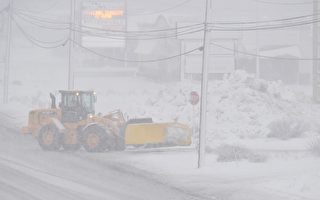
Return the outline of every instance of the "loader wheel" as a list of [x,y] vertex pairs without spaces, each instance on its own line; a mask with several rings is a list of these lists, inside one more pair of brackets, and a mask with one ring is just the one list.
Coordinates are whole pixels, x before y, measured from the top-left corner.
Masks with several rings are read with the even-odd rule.
[[85,149],[86,151],[91,152],[102,152],[106,150],[107,146],[107,135],[106,131],[102,128],[98,126],[92,126],[90,127],[89,127],[84,131],[82,139],[82,145]]
[[109,151],[121,151],[125,150],[125,144],[123,138],[117,137],[118,136],[113,136],[112,139],[111,137],[109,141],[108,139],[108,143],[107,147]]
[[124,139],[125,131],[124,133],[125,128],[121,128],[119,133],[118,135],[114,135],[113,134],[112,139],[109,140],[108,145],[108,150],[113,151],[124,151],[126,146],[125,143],[125,137]]
[[117,137],[115,140],[115,150],[117,151],[121,151],[125,150],[125,142],[123,137]]
[[43,150],[52,151],[56,151],[60,149],[61,145],[61,135],[57,129],[54,125],[46,125],[41,128],[40,131],[38,138],[39,145],[40,145]]

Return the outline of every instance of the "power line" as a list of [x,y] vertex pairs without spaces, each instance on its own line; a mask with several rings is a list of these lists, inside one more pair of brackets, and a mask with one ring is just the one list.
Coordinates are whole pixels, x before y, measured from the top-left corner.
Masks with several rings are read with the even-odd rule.
[[264,4],[282,5],[284,6],[293,5],[308,5],[313,4],[314,1],[297,2],[277,2],[262,0],[252,0],[252,1]]
[[[143,31],[137,32],[139,31],[134,31],[130,32],[130,31],[113,32],[103,31],[103,29],[98,29],[102,31],[99,33],[94,33],[95,34],[104,34],[121,37],[128,37],[126,38],[135,37],[145,36],[152,37],[157,37],[160,35],[156,35],[154,34],[159,34],[178,35],[181,33],[188,33],[186,32],[197,30],[201,28],[202,29],[203,24],[198,24],[200,25],[193,25],[181,27],[166,29],[158,29],[158,32],[152,31]],[[88,30],[84,28],[84,32],[89,33],[93,33],[92,31],[93,30],[88,29]],[[169,32],[163,32],[167,30],[173,31],[172,32],[172,33],[168,31]],[[87,26],[81,26],[79,27],[82,28]]]
[[[299,19],[306,19],[315,16],[313,15],[303,15],[294,17],[277,19],[261,21],[254,21],[232,22],[233,21],[225,22],[219,22],[211,23],[212,30],[219,31],[244,31],[263,30],[267,30],[284,28],[298,26],[305,25],[318,22],[319,21],[313,21],[307,20],[302,21]],[[157,32],[175,31],[189,28],[193,27],[195,28],[198,27],[203,26],[203,22],[195,24],[184,26],[173,28],[162,29],[135,31],[108,30],[108,29],[99,28],[76,24],[75,23],[75,27],[85,29],[101,31],[106,32],[126,34],[133,34],[158,33]],[[25,16],[31,18],[40,22],[46,23],[50,23],[60,25],[66,25],[69,23],[46,20],[41,19],[37,17],[33,17],[29,15],[23,14]],[[235,24],[262,24],[258,26],[240,27],[228,27],[216,26],[219,25],[232,25]],[[41,25],[44,28],[53,29],[60,30],[58,29],[66,30],[68,27],[52,27]],[[275,24],[267,24],[265,25],[261,23],[270,23],[275,21]],[[285,22],[287,23],[277,24],[277,22]],[[134,37],[138,37],[135,34]],[[27,20],[26,18],[23,19]]]
[[69,30],[70,23],[67,23],[56,21],[55,22],[44,19],[40,19],[37,17],[32,16],[30,15],[26,15],[22,13],[18,12],[15,12],[14,14],[24,21],[33,25],[37,26],[41,28],[55,30]]
[[[284,18],[268,20],[256,21],[218,21],[211,24],[214,24],[224,25],[241,24],[257,24],[275,22],[287,21],[300,19],[314,17],[314,16],[315,15],[311,14],[310,15],[306,15],[296,16],[288,18]],[[149,32],[157,32],[174,30],[178,29],[189,28],[189,27],[202,25],[204,23],[198,23],[194,24],[185,26],[182,26],[175,28],[162,29],[138,31],[127,31],[128,32],[133,33],[137,33],[144,32],[142,33]],[[19,12],[21,14],[25,16],[41,22],[45,22],[50,23],[62,25],[69,25],[69,23],[67,22],[57,21],[53,21],[49,19],[42,19],[38,16],[34,16],[27,14]],[[100,28],[87,26],[83,25],[75,24],[75,25],[80,27],[85,28],[103,31],[120,32],[124,32],[126,31],[117,30],[111,30]]]
[[[102,38],[107,38],[117,40],[152,40],[169,38],[178,37],[184,35],[196,33],[202,31],[202,24],[198,24],[200,25],[193,25],[185,26],[169,30],[174,30],[174,32],[170,33],[163,32],[162,35],[154,35],[158,32],[153,32],[149,31],[147,31],[151,33],[147,34],[138,34],[138,32],[131,32],[130,34],[125,32],[121,32],[121,34],[117,33],[106,33],[108,32],[99,33],[93,32],[89,30],[80,30],[76,28],[73,28],[72,31],[78,32],[84,34],[90,35]],[[71,28],[69,27],[55,27],[43,25],[28,19],[18,14],[17,16],[23,20],[41,28],[57,30],[68,30]],[[161,32],[166,29],[162,29]],[[180,29],[184,29],[185,30],[180,30]]]
[[[182,28],[188,28],[187,30],[179,31],[165,35],[160,36],[154,35],[149,35],[143,34],[144,38],[138,35],[129,35],[109,34],[104,34],[94,33],[87,31],[83,31],[75,29],[72,29],[72,31],[79,32],[84,34],[91,35],[102,38],[107,38],[117,40],[126,40],[124,39],[131,40],[152,40],[169,38],[178,37],[184,35],[191,34],[199,32],[200,32],[204,29],[194,28],[189,28],[190,27],[194,27],[192,26],[185,26]],[[42,28],[58,30],[66,30],[70,29],[70,27],[66,28],[64,28],[44,26],[27,19],[23,16],[17,15],[19,17],[23,20]]]
[[[315,15],[304,15],[306,16],[301,16],[289,18],[280,19],[272,20],[268,20],[275,22],[286,21],[286,23],[255,26],[243,27],[226,27],[218,26],[213,23],[210,24],[210,30],[219,31],[245,31],[264,30],[268,30],[285,28],[298,26],[312,24],[310,23],[315,23],[319,21],[319,19],[315,20],[296,21],[292,21],[292,19],[300,19],[309,17]],[[109,38],[118,39],[121,37],[126,37],[130,40],[138,40],[136,39],[144,40],[148,40],[166,38],[178,36],[180,35],[180,32],[172,33],[171,36],[163,36],[157,37],[159,36],[148,35],[144,34],[144,36],[148,36],[148,38],[136,38],[140,36],[138,34],[146,33],[150,32],[151,33],[158,31],[163,31],[172,30],[176,31],[182,29],[186,29],[194,27],[194,28],[202,26],[202,24],[195,24],[193,25],[185,26],[174,28],[143,31],[134,31],[130,32],[122,31],[110,31],[113,33],[107,33]],[[58,30],[67,30],[69,27],[52,27],[35,23],[25,18],[22,18],[26,21],[33,24],[43,28]],[[98,33],[93,33],[89,31],[84,31],[75,29],[75,31],[84,33],[94,35],[101,37],[106,37]],[[181,31],[182,35],[191,34],[195,32],[201,31],[201,28],[196,31],[189,31]],[[83,26],[79,27],[91,29],[90,28],[101,31],[109,31],[104,29]],[[116,33],[127,34],[120,36]],[[243,23],[255,23],[253,22],[240,22]],[[228,22],[228,25],[231,25],[231,22]],[[129,34],[135,34],[130,36]],[[266,20],[262,22],[267,22]],[[117,35],[111,35],[115,34]]]
[[317,15],[311,14],[307,15],[304,15],[291,17],[287,18],[273,19],[269,20],[251,21],[219,21],[213,22],[212,24],[230,25],[235,24],[259,24],[264,23],[277,22],[288,21],[300,19],[306,18],[310,18],[315,16],[319,16],[320,14],[315,14]]
[[[96,33],[89,31],[80,30],[75,28],[72,28],[72,32],[73,31],[84,34],[102,38],[107,38],[115,40],[153,40],[171,38],[177,37],[181,36],[195,33],[200,32],[204,29],[200,28],[191,28],[187,30],[179,31],[167,34],[161,36],[157,35],[151,35],[143,34],[143,38],[139,35],[128,35],[111,33]],[[66,28],[45,26],[40,24],[35,23],[20,16],[17,17],[19,17],[23,20],[33,25],[37,26],[41,28],[53,30],[69,30],[70,28],[71,27]]]
[[144,13],[137,13],[131,14],[129,12],[127,16],[137,16],[152,15],[161,13],[171,10],[175,9],[184,5],[191,1],[192,0],[185,0],[183,1],[179,2],[181,3],[177,3],[177,4],[167,8],[158,10],[156,11]]
[[[74,24],[76,28],[85,29],[85,31],[81,30],[77,30],[77,32],[83,31],[82,32],[93,30],[99,31],[110,34],[118,34],[114,36],[119,36],[119,34],[127,34],[127,38],[129,34],[135,34],[132,36],[136,37],[138,33],[139,34],[143,34],[145,37],[147,33],[151,34],[154,33],[163,32],[167,32],[171,31],[175,33],[172,34],[177,34],[179,30],[184,30],[181,32],[185,32],[189,29],[195,28],[193,29],[199,28],[203,26],[203,23],[198,23],[196,24],[195,24],[183,26],[172,28],[160,29],[146,30],[132,31],[112,30],[105,29],[101,28],[86,26],[84,25]],[[65,30],[69,28],[69,23],[53,21],[45,20],[28,15],[20,13],[15,13],[21,18],[23,18],[23,20],[43,28],[61,30]],[[38,23],[33,21],[37,21],[41,23],[48,23],[58,25],[68,25],[68,27],[66,26],[62,26],[56,27],[48,26],[41,24],[36,24]]]
[[[303,21],[299,19],[305,19],[310,18],[315,16],[313,15],[302,15],[304,16],[299,16],[287,18],[278,19],[261,21],[252,21],[234,22],[230,21],[228,22],[218,22],[210,23],[211,27],[214,27],[210,30],[225,31],[246,31],[259,30],[276,29],[290,27],[305,25],[318,22],[319,18],[318,17],[316,21],[313,20],[315,19],[305,20]],[[248,24],[261,24],[263,25],[244,27],[228,27],[216,26],[219,25],[233,25],[235,24],[239,25]],[[154,32],[165,31],[167,30],[153,30]],[[181,28],[187,28],[191,26],[186,26],[184,27],[178,27],[178,29]],[[195,25],[190,25],[193,26],[198,26],[202,24],[193,24]],[[138,33],[142,33],[142,31],[135,31]],[[273,24],[267,24],[267,23],[276,22]],[[97,29],[103,31],[103,30],[107,31],[105,29]],[[92,27],[88,27],[86,28],[91,28],[96,29]],[[122,32],[123,34],[123,31],[115,31],[118,32]],[[281,22],[286,22],[284,23],[278,24]],[[170,30],[176,30],[174,29],[167,29]],[[266,24],[262,24],[262,23],[266,23]],[[81,27],[85,27],[87,26],[83,26]]]
[[62,2],[61,0],[60,2],[56,0],[52,0],[53,3],[49,6],[43,9],[39,10],[34,10],[22,9],[18,9],[25,12],[34,13],[43,13],[53,9],[54,8]]
[[131,33],[136,34],[140,33],[143,34],[147,33],[160,32],[175,31],[181,29],[186,29],[188,28],[201,26],[204,24],[202,23],[198,23],[190,25],[189,25],[172,28],[158,29],[143,30],[135,31],[128,31],[116,30],[112,30],[100,28],[93,27],[82,25],[77,24],[75,25],[84,28],[95,30],[110,32],[121,33]]
[[[86,25],[74,24],[75,26],[88,29],[103,31],[109,32],[122,33],[143,33],[156,32],[175,31],[178,29],[183,29],[193,27],[194,27],[204,24],[202,23],[195,23],[197,24],[188,25],[175,28],[156,29],[150,30],[129,31],[127,31],[106,29],[102,28],[87,26]],[[69,25],[69,22],[57,21],[50,19],[46,19],[42,18],[39,16],[34,16],[20,12],[15,12],[18,14],[24,15],[24,16],[40,22],[47,23],[55,24],[60,25]]]
[[[137,32],[139,31],[129,32],[121,31],[121,35],[114,33],[97,33],[75,29],[72,31],[74,31],[103,38],[107,38],[114,39],[123,40],[126,38],[129,40],[150,40],[170,38],[179,36],[183,35],[192,34],[203,30],[202,28],[195,29],[203,25],[199,24],[198,25],[194,25],[179,27],[175,29],[164,29],[145,31],[147,32],[160,31],[171,30],[175,30],[176,32],[168,34],[164,36],[153,35],[149,35],[143,34],[144,38],[140,36],[143,31]],[[214,23],[210,23],[209,29],[215,31],[246,31],[265,30],[269,30],[286,28],[305,25],[315,23],[320,21],[320,19],[303,21],[289,21],[289,19],[297,19],[309,17],[309,15],[305,16],[302,16],[290,18],[275,20],[272,21],[287,21],[289,22],[278,24],[273,24],[256,26],[238,27],[225,27],[215,25]],[[22,19],[28,22],[43,28],[58,30],[67,30],[70,28],[64,27],[51,27],[35,23],[27,19],[22,17]],[[187,29],[182,31],[176,31],[180,29]],[[102,29],[97,29],[100,30],[106,30]],[[134,35],[129,35],[129,33],[132,34]]]
[[17,16],[24,21],[33,25],[44,29],[55,30],[69,30],[69,27],[56,27],[56,26],[54,27],[46,25],[36,23],[36,22],[29,20],[24,17],[20,15],[15,15]]
[[[209,23],[209,29],[216,31],[242,31],[265,30],[278,29],[297,26],[305,25],[318,22],[320,21],[318,18],[316,20],[300,21],[300,19],[312,17],[316,15],[305,15],[303,16],[299,16],[288,18],[260,21],[234,22],[223,22]],[[129,40],[150,40],[174,37],[187,34],[191,34],[197,32],[203,31],[203,29],[197,29],[195,28],[204,25],[201,23],[197,24],[175,28],[161,29],[156,30],[136,31],[130,31],[132,32],[124,31],[116,31],[84,26],[78,25],[81,28],[91,28],[97,30],[104,31],[108,31],[117,33],[128,34],[136,34],[134,35],[121,35],[123,36],[108,34],[110,35],[106,35],[97,33],[87,32],[75,29],[73,31],[94,35],[98,37],[114,39],[123,40],[126,38]],[[34,22],[25,18],[28,17],[41,23],[49,23],[59,25],[71,24],[69,23],[55,21],[51,21],[47,19],[43,19],[21,13],[26,17],[22,17],[19,13],[21,14],[20,11],[17,15],[22,19],[26,21],[42,28],[52,29],[59,30],[67,30],[70,28],[56,27],[52,27]],[[155,33],[165,31],[177,31],[177,29],[188,29],[183,31],[177,32],[170,35],[153,37],[152,35],[148,35],[148,38],[138,38],[140,33]],[[284,21],[287,23],[277,24],[270,24],[257,26],[241,27],[226,27],[216,26],[216,24],[225,24],[229,25],[236,24],[253,24],[275,22],[282,22]],[[28,34],[17,24],[21,30],[27,38],[34,42],[40,43],[51,44],[64,41],[65,42],[67,40],[62,40],[50,42],[40,41]],[[47,48],[56,48],[57,46],[52,47]],[[299,19],[299,22],[294,20]]]
[[[17,27],[27,40],[33,44],[41,48],[50,49],[58,48],[65,45],[68,40],[69,39],[64,39],[57,41],[42,41],[35,38],[26,32],[12,16],[12,20],[16,25]],[[56,44],[52,46],[46,46],[42,44]],[[57,44],[58,43],[60,44]]]
[[22,16],[27,17],[33,20],[34,20],[45,23],[60,25],[68,25],[71,23],[67,21],[60,21],[56,19],[43,18],[42,16],[37,15],[27,14],[18,10],[14,12],[16,13],[14,14],[20,15],[24,15]]
[[162,58],[146,60],[128,60],[117,58],[112,57],[110,56],[104,55],[89,48],[83,46],[79,43],[75,41],[73,41],[76,45],[85,50],[100,57],[106,58],[112,60],[122,62],[140,63],[147,63],[158,62],[162,61],[169,60],[186,55],[192,53],[196,51],[201,50],[201,47],[198,47],[191,50],[187,51],[186,52],[171,56]]
[[215,31],[247,31],[266,30],[271,30],[287,28],[301,26],[307,25],[319,22],[320,20],[320,19],[315,19],[317,20],[312,20],[290,23],[286,23],[274,25],[260,26],[242,27],[225,27],[217,26],[213,24],[211,24],[211,26],[210,30]]
[[320,57],[319,59],[307,58],[292,58],[278,57],[268,56],[257,54],[241,51],[227,47],[214,43],[209,43],[220,48],[230,51],[239,53],[244,55],[248,55],[250,56],[263,58],[279,60],[294,60],[307,61],[316,60],[320,60]]
[[204,31],[202,27],[201,29],[197,29],[179,32],[165,35],[159,36],[155,35],[155,36],[142,37],[138,35],[134,36],[128,36],[124,35],[120,36],[116,35],[102,34],[93,33],[91,32],[81,31],[77,29],[73,29],[73,31],[77,32],[91,36],[93,36],[101,38],[106,38],[114,40],[158,40],[163,39],[174,38],[182,36],[196,33]]
[[[76,27],[81,28],[100,31],[119,33],[128,34],[133,34],[159,32],[172,31],[176,31],[180,29],[184,29],[192,27],[198,27],[203,25],[202,23],[198,23],[196,24],[189,25],[187,26],[183,26],[175,28],[161,29],[152,30],[134,31],[109,30],[107,29],[100,28],[87,26],[83,25],[75,24]],[[261,21],[253,21],[231,22],[233,21],[225,22],[218,22],[212,23],[212,25],[216,25],[216,24],[220,25],[225,24],[223,25],[242,24],[257,24],[275,22],[289,22],[290,26],[305,25],[301,23],[305,21],[296,22],[300,24],[294,25],[292,21],[291,23],[290,21],[295,20],[313,17],[315,15],[301,15],[303,16],[299,16],[287,18],[277,19]],[[273,29],[272,25],[267,25],[267,27],[263,27],[261,24],[262,27],[250,27],[246,29],[245,27],[239,27],[241,28],[233,27],[220,27],[216,26],[216,28],[223,29],[228,29],[224,31],[237,31],[256,30]],[[69,23],[64,22],[50,21],[37,18],[33,17],[29,15],[23,14],[23,15],[43,23],[50,23],[60,25],[66,25]],[[42,25],[43,28],[53,29],[57,29],[57,30],[61,29],[64,30],[68,28],[66,27],[50,27],[44,26]],[[278,24],[276,25],[280,27],[275,27],[276,29],[280,28],[287,27],[286,24]],[[306,21],[307,24],[310,24],[310,21]],[[232,30],[235,29],[237,30]]]

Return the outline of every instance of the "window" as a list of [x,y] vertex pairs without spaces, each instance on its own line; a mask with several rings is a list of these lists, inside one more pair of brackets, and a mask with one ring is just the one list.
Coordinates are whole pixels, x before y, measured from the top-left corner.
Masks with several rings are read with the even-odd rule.
[[78,106],[78,101],[79,103],[78,96],[73,94],[69,94],[67,95],[66,96],[66,105],[69,107],[74,107]]
[[82,101],[82,105],[88,112],[92,112],[93,110],[93,97],[91,93],[82,93],[81,96]]

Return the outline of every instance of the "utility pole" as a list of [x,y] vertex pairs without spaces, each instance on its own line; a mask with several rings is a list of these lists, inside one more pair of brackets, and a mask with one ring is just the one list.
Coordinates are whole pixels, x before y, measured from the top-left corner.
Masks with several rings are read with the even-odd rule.
[[9,0],[8,14],[7,29],[7,39],[6,50],[6,54],[3,80],[3,103],[6,104],[8,103],[8,95],[10,68],[10,59],[11,49],[12,31],[12,22],[13,4],[13,0]]
[[317,1],[313,1],[313,16],[314,20],[313,27],[313,98],[315,102],[319,102],[319,94],[320,74],[318,69],[319,59],[318,61],[319,47],[318,41],[319,37],[319,27],[317,22],[318,14],[318,1],[316,0]]
[[[260,55],[260,43],[259,41],[260,37],[259,39],[260,34],[259,30],[256,30],[256,55]],[[256,78],[260,78],[260,57],[258,56],[256,56]],[[258,22],[259,20],[259,2],[256,2],[256,18]]]
[[74,0],[70,0],[70,11],[69,28],[69,49],[68,56],[69,54],[68,67],[68,90],[73,90],[74,88],[74,71],[72,65],[72,49],[74,44],[73,40],[74,40],[73,36],[73,32],[74,16],[74,12],[75,2]]
[[128,42],[127,38],[128,26],[128,4],[127,0],[125,0],[125,32],[126,32],[125,36],[124,40],[125,39],[124,60],[125,60],[124,67],[127,68],[128,66],[128,61],[127,63],[128,57]]
[[208,60],[209,56],[210,34],[208,30],[208,19],[211,19],[211,14],[212,0],[206,0],[206,8],[205,15],[204,30],[203,47],[202,68],[202,72],[201,93],[200,115],[200,132],[199,139],[198,160],[198,168],[199,168],[203,167],[205,160],[205,156],[206,134],[206,128],[207,106],[207,100],[208,72]]

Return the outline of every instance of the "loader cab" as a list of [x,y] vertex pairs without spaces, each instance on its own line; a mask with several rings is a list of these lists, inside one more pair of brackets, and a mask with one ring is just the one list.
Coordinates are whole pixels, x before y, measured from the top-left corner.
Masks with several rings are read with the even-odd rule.
[[61,101],[59,105],[62,115],[62,122],[75,122],[86,119],[88,115],[92,114],[93,115],[95,114],[95,110],[94,105],[96,101],[96,97],[95,92],[91,91],[59,91],[61,95]]

